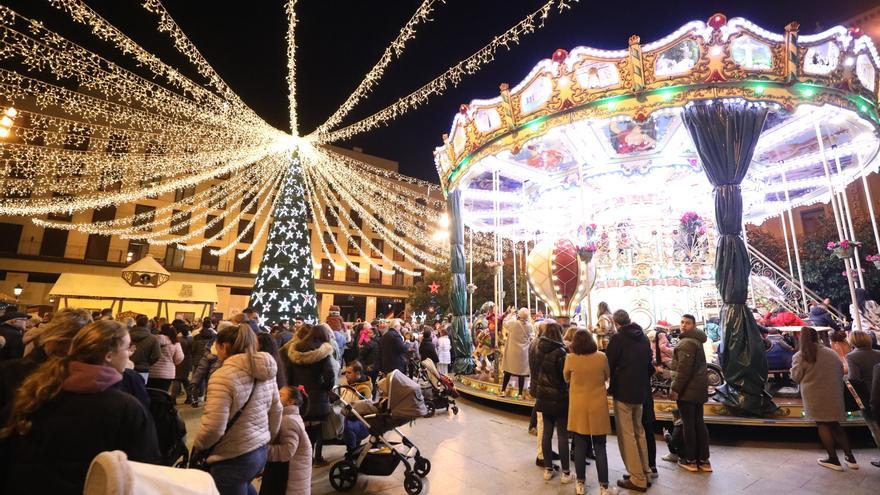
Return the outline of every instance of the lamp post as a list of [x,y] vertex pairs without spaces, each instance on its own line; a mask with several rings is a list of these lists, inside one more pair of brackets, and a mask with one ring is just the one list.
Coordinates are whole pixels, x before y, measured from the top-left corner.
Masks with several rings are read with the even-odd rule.
[[23,287],[19,284],[18,284],[13,288],[13,293],[15,297],[17,303],[19,300],[19,298],[23,291]]

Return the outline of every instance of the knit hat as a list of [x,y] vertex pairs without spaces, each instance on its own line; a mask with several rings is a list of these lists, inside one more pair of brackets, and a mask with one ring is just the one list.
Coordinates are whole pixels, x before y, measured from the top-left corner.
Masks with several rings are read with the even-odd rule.
[[329,314],[332,316],[339,316],[340,314],[340,307],[336,305],[332,305],[329,309]]

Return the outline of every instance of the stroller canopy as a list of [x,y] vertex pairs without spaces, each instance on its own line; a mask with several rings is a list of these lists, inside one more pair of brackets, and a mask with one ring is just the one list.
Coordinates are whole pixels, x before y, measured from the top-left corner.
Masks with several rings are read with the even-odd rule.
[[383,396],[388,399],[388,411],[392,416],[412,419],[424,417],[427,413],[420,385],[395,369],[394,371],[379,381],[377,384]]

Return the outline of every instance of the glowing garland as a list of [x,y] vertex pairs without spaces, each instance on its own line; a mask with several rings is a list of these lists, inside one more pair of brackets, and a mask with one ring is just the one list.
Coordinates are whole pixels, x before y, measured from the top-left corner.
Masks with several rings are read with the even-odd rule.
[[296,80],[295,51],[296,47],[295,42],[295,29],[297,21],[295,11],[296,0],[288,0],[285,8],[288,19],[287,42],[287,65],[288,70],[286,76],[288,87],[289,118],[292,135],[298,136],[296,102]]

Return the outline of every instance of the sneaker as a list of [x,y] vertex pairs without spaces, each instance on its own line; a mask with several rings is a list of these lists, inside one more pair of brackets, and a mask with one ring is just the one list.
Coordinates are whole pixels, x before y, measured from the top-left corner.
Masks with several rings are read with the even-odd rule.
[[843,467],[840,463],[838,459],[820,459],[816,461],[819,465],[836,471],[844,471]]
[[677,454],[673,453],[670,452],[661,457],[662,460],[668,462],[676,463],[679,461],[679,457]]
[[586,487],[585,482],[581,480],[577,480],[576,485],[576,495],[585,495],[586,491]]
[[854,456],[846,456],[845,459],[845,463],[848,468],[854,470],[858,470],[859,466]]
[[699,468],[697,463],[693,461],[687,461],[682,459],[678,461],[678,466],[690,472],[698,472]]
[[611,487],[600,485],[600,495],[617,495],[618,491],[617,487]]
[[543,477],[545,481],[548,481],[552,479],[554,475],[554,470],[552,469],[547,469],[545,468],[544,472]]
[[880,468],[880,460],[873,460],[875,461],[870,461],[871,465],[875,466],[876,467]]
[[631,480],[627,479],[617,480],[617,486],[625,489],[630,491],[645,492],[647,491],[647,487],[640,487],[633,484]]
[[651,469],[650,467],[650,473],[648,473],[648,479],[651,480],[657,479],[660,476],[656,467],[652,467]]
[[[535,463],[537,467],[545,468],[543,459],[537,458],[536,459]],[[552,468],[558,471],[559,469],[559,465],[554,463]]]
[[570,484],[574,479],[573,475],[569,472],[563,472],[560,479],[561,484]]
[[537,428],[529,428],[528,433],[532,436],[537,436]]
[[712,466],[711,465],[709,461],[699,461],[698,463],[698,467],[700,472],[713,472]]

